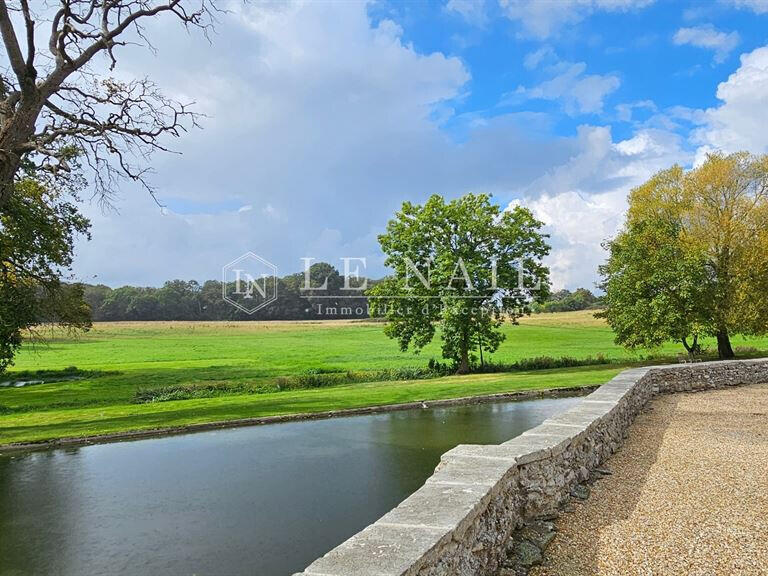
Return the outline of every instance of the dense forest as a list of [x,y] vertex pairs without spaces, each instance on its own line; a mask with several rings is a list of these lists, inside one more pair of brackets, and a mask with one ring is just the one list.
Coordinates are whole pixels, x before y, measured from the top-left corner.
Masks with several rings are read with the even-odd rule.
[[[331,264],[317,263],[310,268],[311,286],[320,286],[327,280],[327,290],[323,292],[323,298],[312,297],[310,292],[304,290],[306,275],[302,272],[278,278],[277,301],[249,315],[224,301],[222,297],[222,281],[208,280],[201,284],[194,280],[169,280],[161,287],[143,287],[125,286],[114,289],[104,285],[83,285],[85,299],[91,308],[93,321],[191,320],[296,320],[309,319],[362,318],[368,317],[367,301],[359,291],[343,291],[344,278]],[[359,279],[354,284],[361,284],[365,279]],[[369,280],[367,285],[372,286],[375,281]]]
[[601,307],[602,303],[602,299],[594,295],[590,290],[583,288],[578,288],[572,292],[566,289],[560,290],[551,294],[549,298],[543,303],[537,303],[533,305],[533,313],[563,312],[590,309],[597,309]]
[[[114,289],[104,285],[79,284],[85,300],[90,307],[93,321],[208,320],[292,320],[369,318],[368,300],[358,291],[343,291],[344,278],[335,267],[326,263],[316,263],[310,269],[311,286],[322,285],[327,278],[327,288],[322,298],[314,297],[304,290],[305,276],[303,272],[289,275],[278,279],[278,297],[276,301],[250,315],[225,302],[222,297],[222,281],[208,280],[201,284],[194,280],[170,280],[160,287],[146,287],[124,286]],[[601,300],[585,288],[580,288],[574,291],[562,290],[553,293],[547,301],[533,305],[533,313],[570,311],[597,308]],[[373,286],[378,281],[367,279],[368,287]],[[365,282],[361,279],[354,284]]]

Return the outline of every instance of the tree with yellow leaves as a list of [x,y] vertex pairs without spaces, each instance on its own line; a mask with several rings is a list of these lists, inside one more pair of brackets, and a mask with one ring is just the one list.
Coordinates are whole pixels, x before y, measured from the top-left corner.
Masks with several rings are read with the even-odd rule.
[[691,354],[698,352],[700,336],[716,336],[719,358],[734,358],[730,337],[735,334],[756,335],[768,332],[768,156],[756,156],[742,152],[730,155],[710,154],[702,165],[686,172],[679,165],[662,171],[631,192],[626,224],[620,234],[606,245],[611,254],[606,264],[600,267],[606,307],[602,315],[615,331],[617,342],[631,348],[657,346],[668,340],[680,341]]

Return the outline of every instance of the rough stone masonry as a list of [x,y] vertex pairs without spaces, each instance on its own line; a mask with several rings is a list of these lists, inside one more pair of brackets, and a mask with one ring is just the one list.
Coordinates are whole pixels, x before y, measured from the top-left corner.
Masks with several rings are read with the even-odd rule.
[[[557,511],[621,444],[631,422],[653,396],[660,393],[702,390],[768,381],[768,360],[744,360],[638,368],[625,371],[584,398],[579,404],[502,445],[460,445],[444,454],[435,472],[421,488],[380,519],[311,564],[301,575],[306,576],[462,576],[492,575],[498,572],[511,536],[520,530],[537,530]],[[547,538],[546,530],[541,530],[541,538]]]

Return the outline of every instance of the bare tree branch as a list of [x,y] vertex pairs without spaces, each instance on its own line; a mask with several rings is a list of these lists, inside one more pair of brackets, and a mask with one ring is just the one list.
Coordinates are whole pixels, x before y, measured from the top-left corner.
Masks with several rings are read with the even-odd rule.
[[[220,11],[212,0],[59,0],[46,14],[32,14],[28,0],[0,0],[0,33],[13,74],[0,74],[0,210],[13,192],[13,183],[22,166],[53,178],[65,178],[83,165],[93,171],[94,193],[107,202],[122,178],[137,181],[154,194],[148,179],[150,155],[155,151],[169,151],[166,139],[177,137],[198,124],[199,116],[190,109],[191,103],[182,103],[165,97],[148,78],[123,82],[95,75],[90,65],[96,55],[105,54],[113,70],[118,61],[117,48],[130,44],[141,44],[154,51],[142,23],[166,14],[180,22],[184,27],[201,29],[206,37]],[[35,45],[35,20],[51,23],[47,51]],[[14,13],[23,17],[26,45],[26,58],[22,51],[14,25]]]
[[23,88],[28,85],[28,80],[26,72],[26,66],[11,19],[5,0],[0,0],[0,30],[7,55],[20,86]]

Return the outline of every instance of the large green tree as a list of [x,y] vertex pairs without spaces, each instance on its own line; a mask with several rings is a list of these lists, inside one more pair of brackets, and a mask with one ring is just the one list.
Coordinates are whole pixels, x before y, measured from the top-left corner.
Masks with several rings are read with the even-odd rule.
[[433,339],[439,326],[442,339],[442,356],[454,362],[459,373],[469,372],[478,355],[495,351],[504,338],[499,328],[505,317],[514,323],[533,299],[545,297],[549,292],[548,270],[541,261],[550,249],[541,230],[542,225],[527,208],[519,207],[503,210],[484,194],[469,194],[447,203],[440,195],[433,195],[423,206],[406,202],[387,226],[387,231],[378,238],[386,258],[385,264],[393,269],[393,274],[369,290],[371,306],[387,320],[385,333],[398,341],[402,350],[421,349]]
[[77,235],[87,235],[89,222],[77,212],[76,207],[60,194],[47,188],[34,179],[25,178],[15,183],[16,191],[0,214],[0,373],[12,362],[13,356],[20,345],[24,331],[29,331],[42,322],[53,322],[71,328],[87,328],[90,324],[90,311],[83,299],[82,286],[62,283],[61,278],[71,266],[74,242]]
[[734,354],[730,339],[733,334],[759,335],[768,332],[768,157],[739,153],[731,155],[711,154],[701,166],[686,173],[679,165],[660,172],[630,193],[626,225],[616,238],[606,244],[611,256],[600,269],[606,307],[602,314],[615,331],[617,342],[631,348],[653,348],[671,339],[681,342],[690,353],[696,353],[700,336],[715,336],[720,358],[732,358]]

